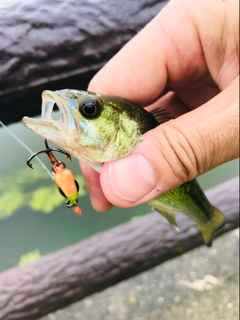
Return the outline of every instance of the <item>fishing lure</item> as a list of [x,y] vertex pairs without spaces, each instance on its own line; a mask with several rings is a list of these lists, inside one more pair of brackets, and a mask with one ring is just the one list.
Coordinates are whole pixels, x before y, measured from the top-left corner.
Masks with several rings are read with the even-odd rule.
[[71,157],[70,154],[63,150],[56,148],[49,148],[47,140],[45,138],[45,144],[46,148],[45,150],[41,150],[31,155],[27,161],[27,165],[32,169],[33,169],[31,162],[32,159],[40,154],[47,154],[53,166],[52,170],[54,181],[58,188],[60,193],[66,200],[66,206],[71,209],[77,214],[81,215],[82,213],[81,209],[77,206],[78,200],[78,195],[79,187],[78,183],[75,179],[72,171],[67,168],[64,162],[58,161],[54,155],[52,151],[61,153],[67,156],[67,159],[71,161]]

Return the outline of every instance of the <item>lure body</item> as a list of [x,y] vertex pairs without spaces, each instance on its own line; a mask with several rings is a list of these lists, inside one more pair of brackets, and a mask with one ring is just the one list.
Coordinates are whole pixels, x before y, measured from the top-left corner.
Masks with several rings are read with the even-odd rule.
[[59,189],[60,193],[65,197],[67,207],[71,207],[73,211],[78,214],[82,214],[81,209],[77,206],[78,200],[78,194],[79,188],[78,184],[73,175],[72,171],[67,168],[62,168],[56,167],[53,169],[54,181],[55,183]]

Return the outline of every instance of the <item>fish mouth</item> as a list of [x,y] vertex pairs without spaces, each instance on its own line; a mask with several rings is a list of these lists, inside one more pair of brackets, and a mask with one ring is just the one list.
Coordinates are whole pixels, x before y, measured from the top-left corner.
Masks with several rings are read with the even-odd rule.
[[[51,91],[47,90],[42,92],[42,101],[41,118],[37,119],[26,117],[23,118],[21,122],[28,128],[45,139],[47,139],[61,146],[65,141],[66,143],[67,138],[72,139],[77,136],[77,127],[68,105],[68,98],[64,92],[68,90],[55,91]],[[54,110],[55,105],[59,109],[60,115],[59,119],[57,120],[54,119]]]
[[64,111],[64,103],[66,103],[66,100],[59,91],[55,92],[47,90],[42,92],[42,106],[41,113],[42,119],[49,121],[53,121],[53,109],[55,105],[59,108],[59,110],[61,113],[61,118],[64,114],[65,113],[60,111]]

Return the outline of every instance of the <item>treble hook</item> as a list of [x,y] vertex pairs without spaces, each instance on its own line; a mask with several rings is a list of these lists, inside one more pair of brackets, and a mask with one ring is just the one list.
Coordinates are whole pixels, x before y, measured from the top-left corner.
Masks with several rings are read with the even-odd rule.
[[41,150],[37,152],[30,156],[28,160],[27,159],[27,164],[32,170],[33,168],[31,161],[32,159],[40,154],[44,154],[43,153],[47,154],[50,160],[53,165],[61,165],[65,166],[66,165],[62,162],[58,161],[55,157],[52,152],[58,152],[63,154],[66,155],[68,160],[71,161],[71,157],[70,154],[63,150],[56,148],[49,148],[47,140],[45,138],[45,142],[46,150]]

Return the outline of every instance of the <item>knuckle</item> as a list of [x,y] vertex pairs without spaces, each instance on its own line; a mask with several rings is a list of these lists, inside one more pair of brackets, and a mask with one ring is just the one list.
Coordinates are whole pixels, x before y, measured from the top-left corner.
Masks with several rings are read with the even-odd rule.
[[167,148],[167,152],[162,152],[173,172],[173,173],[180,181],[185,182],[193,179],[204,171],[203,167],[204,167],[200,159],[203,159],[204,147],[203,149],[204,144],[201,145],[194,140],[191,134],[188,129],[182,130],[182,128],[176,128],[173,124],[174,120],[168,122],[167,126],[162,126],[162,132],[164,136],[165,142],[168,146]]

